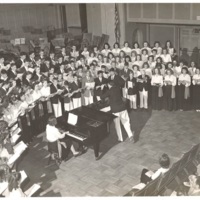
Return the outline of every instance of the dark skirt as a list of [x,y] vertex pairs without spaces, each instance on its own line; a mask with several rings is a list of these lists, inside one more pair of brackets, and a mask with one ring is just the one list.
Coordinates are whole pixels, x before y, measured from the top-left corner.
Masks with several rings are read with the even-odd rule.
[[172,92],[172,86],[170,85],[166,85],[168,86],[164,86],[163,89],[163,103],[164,109],[169,111],[176,110],[176,95],[175,98],[171,98]]
[[58,153],[58,146],[57,141],[53,142],[48,142],[48,151],[51,153]]
[[177,87],[177,99],[176,97],[177,101],[177,107],[178,109],[186,111],[190,109],[190,98],[185,99],[184,94],[185,96],[185,87],[184,85],[180,85],[178,86]]
[[198,110],[200,110],[200,85],[193,85],[193,89],[192,98],[193,102],[192,100],[193,109]]
[[150,87],[152,88],[151,93],[152,91],[152,96],[151,100],[152,98],[151,106],[152,104],[152,109],[155,110],[160,110],[162,109],[162,105],[163,97],[159,97],[158,95],[159,91],[159,87],[155,86]]
[[142,170],[142,171],[140,179],[140,182],[146,184],[150,182],[152,180],[150,176],[149,178],[146,174],[146,172],[150,171],[149,170],[145,168]]

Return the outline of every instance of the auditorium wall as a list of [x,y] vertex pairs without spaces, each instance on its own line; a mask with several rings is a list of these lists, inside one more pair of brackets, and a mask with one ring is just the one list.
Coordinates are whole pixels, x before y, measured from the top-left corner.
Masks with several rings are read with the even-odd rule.
[[1,4],[0,7],[0,28],[5,30],[9,30],[11,31],[11,35],[15,35],[17,37],[22,36],[22,37],[26,35],[23,29],[23,27],[28,26],[39,29],[46,30],[48,26],[53,26],[56,28],[60,28],[61,26],[59,9],[57,5],[45,4],[11,4],[12,5],[5,4]]

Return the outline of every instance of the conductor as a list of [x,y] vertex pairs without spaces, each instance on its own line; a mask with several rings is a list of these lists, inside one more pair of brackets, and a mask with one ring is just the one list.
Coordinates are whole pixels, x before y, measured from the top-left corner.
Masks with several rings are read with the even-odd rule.
[[118,136],[118,141],[123,142],[123,139],[121,130],[120,121],[124,127],[128,135],[129,139],[129,140],[134,142],[134,136],[132,130],[131,132],[130,120],[126,107],[125,103],[122,98],[122,93],[120,88],[115,85],[114,81],[111,80],[108,84],[109,90],[101,96],[101,99],[109,98],[110,102],[111,112],[118,117],[114,119],[115,128]]

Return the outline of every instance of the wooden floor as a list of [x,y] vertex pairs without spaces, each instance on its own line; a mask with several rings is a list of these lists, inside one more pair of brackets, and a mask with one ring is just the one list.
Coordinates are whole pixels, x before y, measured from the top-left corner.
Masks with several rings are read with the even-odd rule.
[[118,144],[113,122],[111,125],[111,132],[108,138],[104,140],[101,146],[102,158],[95,162],[93,150],[89,149],[86,154],[76,158],[72,158],[61,164],[60,169],[53,165],[45,167],[48,159],[47,144],[43,139],[44,134],[39,135],[30,146],[28,151],[19,165],[18,169],[24,169],[30,178],[30,181],[27,187],[35,183],[41,184],[42,190],[40,196],[50,197],[69,196],[122,196],[128,192],[135,184],[139,183],[140,173],[144,167],[155,170],[159,167],[158,162],[158,158],[162,153],[166,153],[170,156],[172,163],[180,158],[182,154],[190,149],[192,145],[200,142],[200,114],[193,111],[184,112],[152,111],[147,112],[143,111],[131,112],[130,115],[132,128],[135,132],[135,136],[138,141],[134,144],[128,140],[124,131],[124,142]]

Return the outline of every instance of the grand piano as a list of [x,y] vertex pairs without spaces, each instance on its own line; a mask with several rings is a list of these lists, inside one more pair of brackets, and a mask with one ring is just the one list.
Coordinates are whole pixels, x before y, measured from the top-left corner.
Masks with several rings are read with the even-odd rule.
[[[88,147],[93,147],[95,156],[95,159],[98,160],[99,156],[100,143],[103,140],[109,135],[110,131],[110,122],[117,116],[115,116],[109,111],[108,110],[110,109],[106,109],[104,108],[108,108],[108,103],[106,102],[99,101],[94,103],[87,106],[83,106],[79,108],[73,110],[69,112],[65,112],[61,117],[57,118],[58,124],[58,128],[60,128],[64,130],[70,132],[65,136],[71,139]],[[72,115],[77,117],[77,122],[74,124],[69,123],[69,119],[68,118],[72,116]],[[108,112],[102,111],[100,110],[104,109]]]

